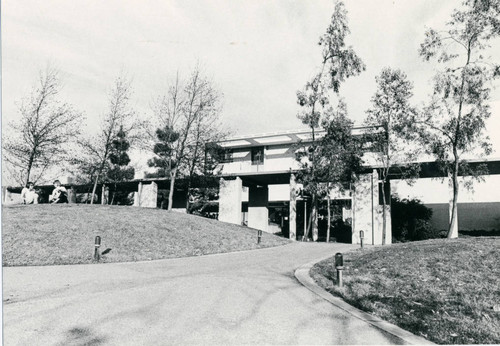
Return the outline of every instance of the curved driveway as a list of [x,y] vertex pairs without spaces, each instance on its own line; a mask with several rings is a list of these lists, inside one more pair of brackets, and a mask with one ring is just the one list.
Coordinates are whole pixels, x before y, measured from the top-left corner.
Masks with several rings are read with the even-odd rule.
[[20,267],[4,268],[4,345],[134,345],[193,344],[370,344],[403,343],[399,339],[380,330],[323,300],[298,283],[294,276],[294,270],[302,264],[350,249],[354,245],[315,243],[295,243],[287,246],[235,253],[145,262],[112,264],[40,267]]

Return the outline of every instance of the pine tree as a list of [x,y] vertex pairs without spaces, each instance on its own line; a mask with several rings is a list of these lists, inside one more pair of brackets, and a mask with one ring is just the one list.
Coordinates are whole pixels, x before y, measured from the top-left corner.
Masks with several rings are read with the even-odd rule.
[[[168,125],[164,127],[156,129],[156,136],[158,141],[154,144],[153,151],[156,156],[148,160],[148,166],[157,168],[155,173],[146,175],[149,177],[161,177],[172,176],[172,172],[176,167],[177,162],[175,156],[174,147],[179,138],[179,133],[175,131]],[[173,202],[169,201],[169,206],[171,206]]]
[[133,179],[135,174],[135,168],[128,166],[130,159],[127,152],[130,147],[130,144],[126,138],[126,133],[121,126],[115,138],[111,144],[111,148],[109,156],[109,160],[111,167],[107,173],[107,179],[114,182],[114,189],[111,204],[114,204],[117,193],[117,183],[123,181]]

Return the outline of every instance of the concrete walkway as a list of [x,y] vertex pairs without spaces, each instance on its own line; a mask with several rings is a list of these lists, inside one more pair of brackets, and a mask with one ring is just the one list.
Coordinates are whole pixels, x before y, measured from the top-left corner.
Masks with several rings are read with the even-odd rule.
[[65,266],[4,268],[4,345],[126,345],[201,344],[402,344],[402,340],[380,330],[322,299],[301,285],[294,276],[294,270],[305,263],[349,250],[353,245],[339,244],[296,243],[282,247],[219,255],[135,263]]

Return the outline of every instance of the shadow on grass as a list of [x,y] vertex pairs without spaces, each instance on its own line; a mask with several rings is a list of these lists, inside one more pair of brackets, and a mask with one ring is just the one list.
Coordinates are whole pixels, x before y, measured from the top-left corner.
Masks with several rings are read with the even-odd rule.
[[106,337],[95,335],[89,328],[83,327],[75,327],[71,329],[66,333],[67,336],[65,341],[60,345],[83,345],[88,346],[101,345],[106,342]]
[[463,230],[459,231],[459,236],[470,237],[500,237],[500,229],[498,230]]

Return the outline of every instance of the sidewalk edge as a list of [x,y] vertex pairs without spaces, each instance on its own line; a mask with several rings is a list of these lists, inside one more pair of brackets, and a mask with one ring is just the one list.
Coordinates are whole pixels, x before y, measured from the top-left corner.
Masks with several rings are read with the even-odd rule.
[[304,265],[295,270],[294,275],[301,284],[322,298],[326,300],[335,306],[372,325],[386,332],[399,338],[406,343],[410,344],[425,345],[435,345],[432,342],[422,337],[416,335],[393,324],[383,320],[376,316],[372,315],[360,310],[345,302],[342,298],[334,296],[319,286],[309,274],[311,267],[319,261],[315,261]]

